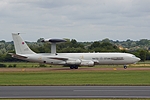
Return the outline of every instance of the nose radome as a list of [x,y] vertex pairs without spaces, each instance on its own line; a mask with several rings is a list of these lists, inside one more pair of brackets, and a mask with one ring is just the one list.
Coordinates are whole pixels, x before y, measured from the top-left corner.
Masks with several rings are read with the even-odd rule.
[[140,61],[141,59],[137,57],[137,61]]

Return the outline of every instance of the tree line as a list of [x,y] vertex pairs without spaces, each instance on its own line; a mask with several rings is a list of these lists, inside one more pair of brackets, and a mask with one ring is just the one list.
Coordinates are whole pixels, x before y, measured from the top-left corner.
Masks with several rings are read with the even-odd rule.
[[[144,39],[143,39],[139,41],[133,41],[128,39],[127,41],[114,41],[107,39],[101,40],[103,41],[85,42],[78,42],[74,39],[67,39],[66,38],[67,42],[59,44],[57,44],[57,52],[60,53],[72,53],[91,52],[120,52],[131,53],[137,56],[138,57],[140,57],[142,61],[149,60],[150,60],[150,51],[149,53],[150,45],[150,40]],[[9,62],[20,61],[22,60],[15,59],[11,57],[8,53],[15,53],[15,51],[13,41],[9,42],[5,42],[3,39],[1,42],[0,40],[0,62]],[[40,41],[44,38],[41,38],[36,41],[38,42],[26,42],[33,51],[39,53],[50,53],[51,47],[50,43],[43,43]],[[119,48],[121,47],[122,49]]]

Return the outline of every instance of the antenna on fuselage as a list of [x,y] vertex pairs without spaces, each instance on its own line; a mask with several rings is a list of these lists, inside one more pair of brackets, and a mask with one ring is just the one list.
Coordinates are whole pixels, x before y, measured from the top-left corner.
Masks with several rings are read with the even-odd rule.
[[50,42],[51,44],[51,53],[53,54],[57,54],[56,49],[56,44],[64,42],[66,42],[66,40],[62,39],[48,39],[40,41],[43,42]]

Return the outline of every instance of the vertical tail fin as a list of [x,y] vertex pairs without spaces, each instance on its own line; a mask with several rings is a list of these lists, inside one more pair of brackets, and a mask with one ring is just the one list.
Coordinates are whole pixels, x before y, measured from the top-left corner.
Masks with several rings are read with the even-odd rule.
[[34,54],[36,53],[32,51],[25,42],[24,40],[23,42],[23,40],[19,34],[21,33],[14,34],[16,33],[12,33],[12,35],[14,43],[16,54]]

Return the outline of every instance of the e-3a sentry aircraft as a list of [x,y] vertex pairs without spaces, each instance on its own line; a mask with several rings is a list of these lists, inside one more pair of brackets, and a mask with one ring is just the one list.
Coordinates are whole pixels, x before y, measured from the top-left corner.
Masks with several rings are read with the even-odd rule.
[[42,63],[56,65],[63,65],[70,66],[70,69],[78,69],[79,66],[86,66],[103,65],[124,65],[125,70],[126,69],[128,64],[133,64],[139,61],[141,59],[132,54],[126,53],[56,53],[56,43],[59,42],[63,42],[66,40],[58,39],[54,39],[44,40],[44,42],[49,41],[47,42],[51,42],[51,53],[36,53],[31,50],[22,38],[21,39],[20,33],[12,33],[12,35],[14,43],[16,54],[12,54],[11,52],[12,57],[19,59],[25,60],[28,61]]

